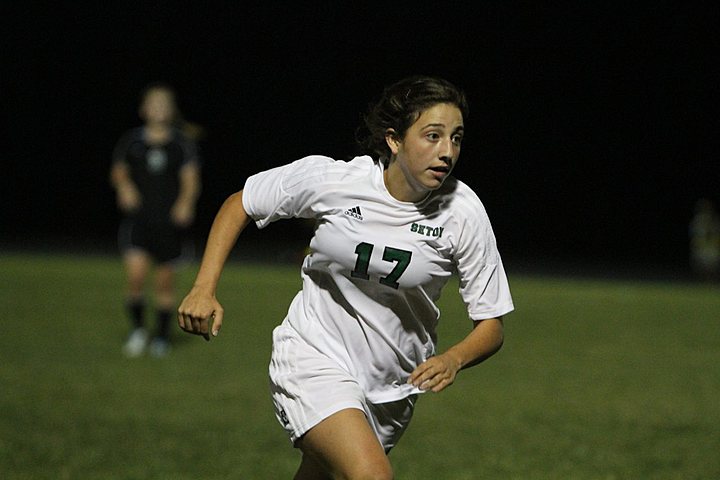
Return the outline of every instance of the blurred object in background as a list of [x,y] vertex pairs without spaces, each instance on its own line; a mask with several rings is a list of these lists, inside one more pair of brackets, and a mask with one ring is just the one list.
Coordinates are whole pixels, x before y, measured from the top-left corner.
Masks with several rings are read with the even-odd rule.
[[689,230],[690,240],[690,262],[694,273],[704,280],[715,281],[719,279],[720,265],[720,218],[713,202],[706,198],[696,201],[694,215],[691,221]]

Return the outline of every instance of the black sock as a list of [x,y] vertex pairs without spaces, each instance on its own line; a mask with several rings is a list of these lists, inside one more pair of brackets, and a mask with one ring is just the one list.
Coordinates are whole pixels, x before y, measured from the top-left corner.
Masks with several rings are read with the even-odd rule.
[[138,299],[130,299],[126,301],[126,308],[130,318],[132,324],[134,328],[144,328],[144,319],[145,301],[142,297]]
[[168,309],[157,309],[157,337],[159,337],[167,340],[169,337],[170,330],[170,325],[173,315],[173,311]]

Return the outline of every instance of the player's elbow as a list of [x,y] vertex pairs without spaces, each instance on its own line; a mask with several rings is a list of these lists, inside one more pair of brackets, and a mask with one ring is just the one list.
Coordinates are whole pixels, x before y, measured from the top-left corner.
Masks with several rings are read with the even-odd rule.
[[486,340],[487,352],[488,357],[494,354],[500,350],[504,343],[504,330],[501,316],[500,318],[493,318],[475,322],[475,327],[482,325],[484,335]]
[[495,352],[500,350],[504,344],[504,330],[503,326],[502,319],[497,319],[497,325],[495,329],[495,346],[496,344]]
[[504,344],[504,335],[501,333],[499,337],[496,341],[496,345],[495,349],[493,353],[497,353],[502,347]]

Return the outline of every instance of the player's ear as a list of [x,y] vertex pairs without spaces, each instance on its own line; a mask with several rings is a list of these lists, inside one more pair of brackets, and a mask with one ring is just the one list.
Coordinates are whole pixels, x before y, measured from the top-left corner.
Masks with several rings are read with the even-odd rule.
[[401,141],[398,137],[397,133],[393,128],[388,128],[385,133],[385,138],[386,142],[390,149],[393,155],[397,155]]

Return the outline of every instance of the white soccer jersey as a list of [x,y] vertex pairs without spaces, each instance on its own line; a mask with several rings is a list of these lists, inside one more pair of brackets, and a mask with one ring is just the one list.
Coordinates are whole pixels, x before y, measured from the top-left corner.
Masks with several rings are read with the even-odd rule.
[[256,174],[247,180],[243,194],[244,208],[260,229],[278,219],[296,217],[316,219],[317,227],[310,243],[311,253],[305,258],[302,268],[303,287],[292,302],[285,320],[307,343],[335,361],[357,379],[371,402],[380,403],[397,400],[420,391],[406,383],[411,371],[435,353],[436,329],[440,313],[435,303],[453,271],[457,271],[460,281],[460,291],[470,318],[476,320],[499,317],[513,310],[512,299],[489,219],[481,202],[469,187],[452,177],[420,203],[398,202],[386,189],[383,178],[383,166],[368,156],[357,157],[347,163],[320,156],[310,156],[287,165]]

